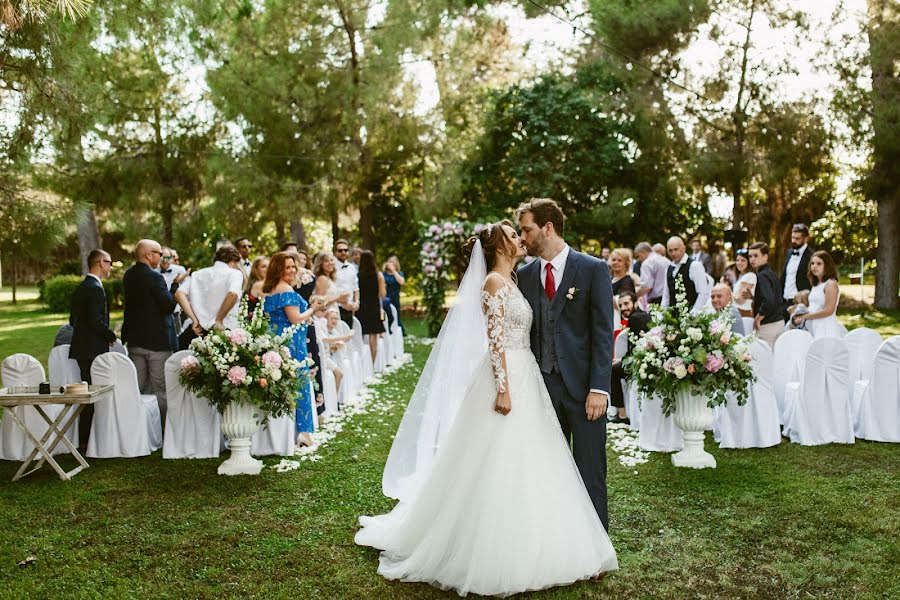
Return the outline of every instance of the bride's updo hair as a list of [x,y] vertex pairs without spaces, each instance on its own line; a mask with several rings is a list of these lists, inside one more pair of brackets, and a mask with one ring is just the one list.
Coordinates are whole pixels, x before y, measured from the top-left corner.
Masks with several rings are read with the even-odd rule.
[[505,219],[498,222],[486,225],[478,234],[470,237],[465,244],[465,253],[471,261],[471,254],[476,242],[480,240],[486,263],[488,272],[494,267],[498,253],[502,251],[508,254],[515,254],[512,243],[507,236],[503,228],[504,224],[514,229],[514,225],[508,220]]

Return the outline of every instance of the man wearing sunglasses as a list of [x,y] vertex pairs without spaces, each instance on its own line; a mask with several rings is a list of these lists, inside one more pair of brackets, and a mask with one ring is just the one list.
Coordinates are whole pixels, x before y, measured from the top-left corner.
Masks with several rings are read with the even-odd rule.
[[[162,247],[162,255],[160,258],[159,266],[156,270],[163,276],[167,287],[171,287],[176,277],[184,273],[186,269],[176,263],[177,254],[171,247]],[[177,306],[173,315],[173,320],[176,332],[181,330],[182,326],[182,314],[180,306]]]
[[358,271],[356,266],[350,259],[350,245],[346,240],[340,239],[335,242],[334,248],[335,264],[336,271],[335,278],[336,293],[341,294],[347,293],[352,297],[350,301],[339,304],[341,320],[352,328],[353,313],[359,309],[359,292]]
[[245,276],[249,278],[251,267],[250,253],[253,247],[252,243],[246,238],[239,238],[234,243],[235,248],[237,249],[241,257],[239,264],[240,269],[243,271]]

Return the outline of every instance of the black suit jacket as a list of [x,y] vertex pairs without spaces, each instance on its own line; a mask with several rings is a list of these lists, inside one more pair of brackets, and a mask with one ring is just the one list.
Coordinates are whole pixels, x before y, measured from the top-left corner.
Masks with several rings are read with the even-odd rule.
[[[808,244],[801,256],[795,280],[797,291],[811,290],[812,286],[808,278],[808,269],[810,260],[813,252]],[[781,285],[781,289],[784,290],[786,286],[787,267],[791,257],[789,253],[783,266],[780,278]]]
[[178,344],[174,326],[173,313],[177,304],[173,295],[180,285],[174,282],[168,288],[162,275],[143,263],[137,262],[126,271],[123,278],[124,298],[124,320],[122,330],[122,341],[133,346],[155,351],[178,351]]
[[[620,333],[619,335],[629,334],[629,342],[631,337],[630,334],[633,333],[637,336],[639,336],[648,330],[651,322],[651,315],[644,311],[636,308],[628,318],[628,331]],[[633,348],[633,344],[629,343],[628,348],[626,352],[626,356],[630,355]]]
[[[613,334],[613,317],[611,280],[606,263],[570,248],[561,283],[550,305],[550,316],[555,319],[555,345],[558,363],[565,386],[574,399],[585,399],[591,388],[610,393]],[[541,283],[540,260],[536,259],[518,270],[518,286],[532,307],[534,315],[531,331],[531,349],[540,361],[540,323],[541,315],[539,294],[546,293]],[[570,288],[575,288],[571,301],[566,297]]]
[[116,340],[116,334],[109,329],[109,312],[105,294],[101,283],[93,277],[87,276],[74,292],[70,302],[70,323],[73,327],[73,331],[69,353],[69,357],[77,360],[91,361],[99,355],[109,351],[109,345]]

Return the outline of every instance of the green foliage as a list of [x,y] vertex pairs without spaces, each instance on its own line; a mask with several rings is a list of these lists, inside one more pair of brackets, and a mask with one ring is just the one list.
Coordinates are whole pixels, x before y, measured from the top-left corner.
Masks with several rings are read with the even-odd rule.
[[811,234],[819,246],[829,250],[837,262],[861,258],[875,259],[877,244],[877,203],[852,192],[836,198],[818,220],[814,221],[811,226]]
[[481,227],[458,221],[446,221],[442,223],[435,222],[422,224],[420,236],[421,249],[419,256],[422,272],[421,288],[423,293],[423,302],[427,311],[426,324],[430,336],[437,336],[443,323],[445,315],[444,302],[447,282],[460,279],[467,261],[463,251],[463,247],[470,234],[479,232]]
[[42,290],[42,298],[49,311],[55,313],[68,313],[70,310],[70,304],[72,296],[77,288],[83,280],[83,277],[76,275],[59,275],[48,279],[43,283]]

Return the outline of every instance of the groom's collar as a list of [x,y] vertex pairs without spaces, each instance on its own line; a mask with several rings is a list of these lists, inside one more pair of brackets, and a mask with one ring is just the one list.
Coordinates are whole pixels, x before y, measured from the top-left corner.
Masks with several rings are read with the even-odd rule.
[[557,273],[563,270],[570,251],[570,248],[566,243],[563,248],[554,258],[549,261],[545,260],[542,256],[540,260],[541,264],[541,272],[545,271],[547,262],[552,264],[554,269]]

